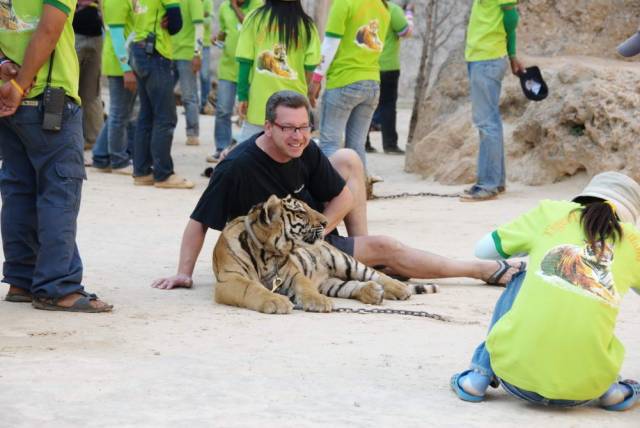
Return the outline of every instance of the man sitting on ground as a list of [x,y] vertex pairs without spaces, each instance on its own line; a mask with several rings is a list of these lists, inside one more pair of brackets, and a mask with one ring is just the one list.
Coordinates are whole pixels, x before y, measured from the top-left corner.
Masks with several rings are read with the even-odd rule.
[[[355,151],[348,149],[339,150],[328,159],[310,139],[310,107],[306,97],[291,91],[279,91],[267,100],[265,129],[237,147],[216,167],[212,178],[191,216],[182,239],[177,275],[153,281],[152,287],[160,288],[191,287],[193,271],[208,228],[221,231],[229,220],[244,215],[256,204],[266,201],[272,193],[282,198],[289,194],[303,201],[326,216],[328,220],[325,240],[369,266],[385,265],[388,273],[416,278],[471,277],[491,283],[506,284],[519,269],[502,261],[501,265],[493,261],[459,261],[409,247],[389,236],[368,236],[364,168]],[[341,237],[334,230],[344,220],[349,237]]]

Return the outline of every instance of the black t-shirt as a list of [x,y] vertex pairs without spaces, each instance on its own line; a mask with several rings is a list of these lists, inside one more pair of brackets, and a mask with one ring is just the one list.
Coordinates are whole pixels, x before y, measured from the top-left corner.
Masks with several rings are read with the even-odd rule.
[[254,205],[264,202],[273,194],[281,198],[290,195],[305,202],[314,209],[322,212],[324,203],[329,201],[341,193],[346,184],[314,142],[310,142],[300,158],[296,158],[284,163],[276,162],[256,145],[258,134],[241,144],[230,153],[228,157],[217,166],[208,185],[191,216],[192,219],[216,230],[222,230],[228,221],[247,214]]

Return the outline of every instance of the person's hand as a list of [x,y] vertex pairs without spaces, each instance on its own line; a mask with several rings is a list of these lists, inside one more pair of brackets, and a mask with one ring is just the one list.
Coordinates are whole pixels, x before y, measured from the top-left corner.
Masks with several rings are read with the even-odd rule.
[[183,274],[177,274],[167,278],[161,278],[154,281],[151,285],[151,287],[156,288],[163,289],[167,290],[175,288],[192,288],[193,282],[190,276]]
[[23,96],[17,89],[12,82],[8,81],[3,84],[0,88],[0,117],[5,117],[13,115],[20,105],[22,100]]
[[194,56],[191,62],[191,65],[193,73],[196,74],[200,72],[202,62],[200,56]]
[[316,102],[319,96],[319,95],[321,88],[321,82],[311,81],[308,86],[308,97],[311,105],[314,109],[316,106]]
[[18,65],[9,61],[4,63],[0,67],[0,80],[7,82],[12,79],[16,77],[20,68]]
[[523,73],[526,72],[526,67],[522,64],[524,63],[520,62],[518,58],[514,56],[510,58],[510,64],[512,73],[516,76],[518,76]]
[[224,31],[220,31],[217,36],[217,40],[224,42],[226,39],[226,33]]
[[238,113],[241,119],[245,120],[246,118],[247,113],[248,109],[248,101],[240,101],[238,104]]
[[124,88],[133,93],[135,93],[137,88],[137,83],[135,75],[134,75],[133,71],[128,71],[123,74]]

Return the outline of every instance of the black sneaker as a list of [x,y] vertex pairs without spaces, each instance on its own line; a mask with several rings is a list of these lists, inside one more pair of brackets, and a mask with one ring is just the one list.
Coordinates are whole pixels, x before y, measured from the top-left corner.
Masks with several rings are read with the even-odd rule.
[[384,149],[384,153],[387,154],[400,155],[404,155],[405,153],[405,151],[396,146],[395,147],[387,148]]
[[365,148],[366,153],[377,153],[377,150],[369,144],[367,144],[366,143]]

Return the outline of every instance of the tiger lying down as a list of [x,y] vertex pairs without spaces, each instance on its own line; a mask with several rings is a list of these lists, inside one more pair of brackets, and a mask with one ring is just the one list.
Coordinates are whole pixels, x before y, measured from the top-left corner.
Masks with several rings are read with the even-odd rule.
[[332,311],[332,301],[326,296],[356,299],[368,304],[381,304],[384,298],[394,300],[406,300],[413,294],[432,293],[438,291],[435,285],[407,285],[364,265],[324,241],[323,232],[327,222],[325,217],[302,202],[289,196],[281,200],[273,194],[265,203],[254,206],[246,216],[239,217],[228,223],[222,232],[215,246],[213,256],[213,266],[217,281],[215,289],[215,299],[218,303],[246,308],[265,313],[289,314],[294,307],[293,302],[307,311],[328,312]]

